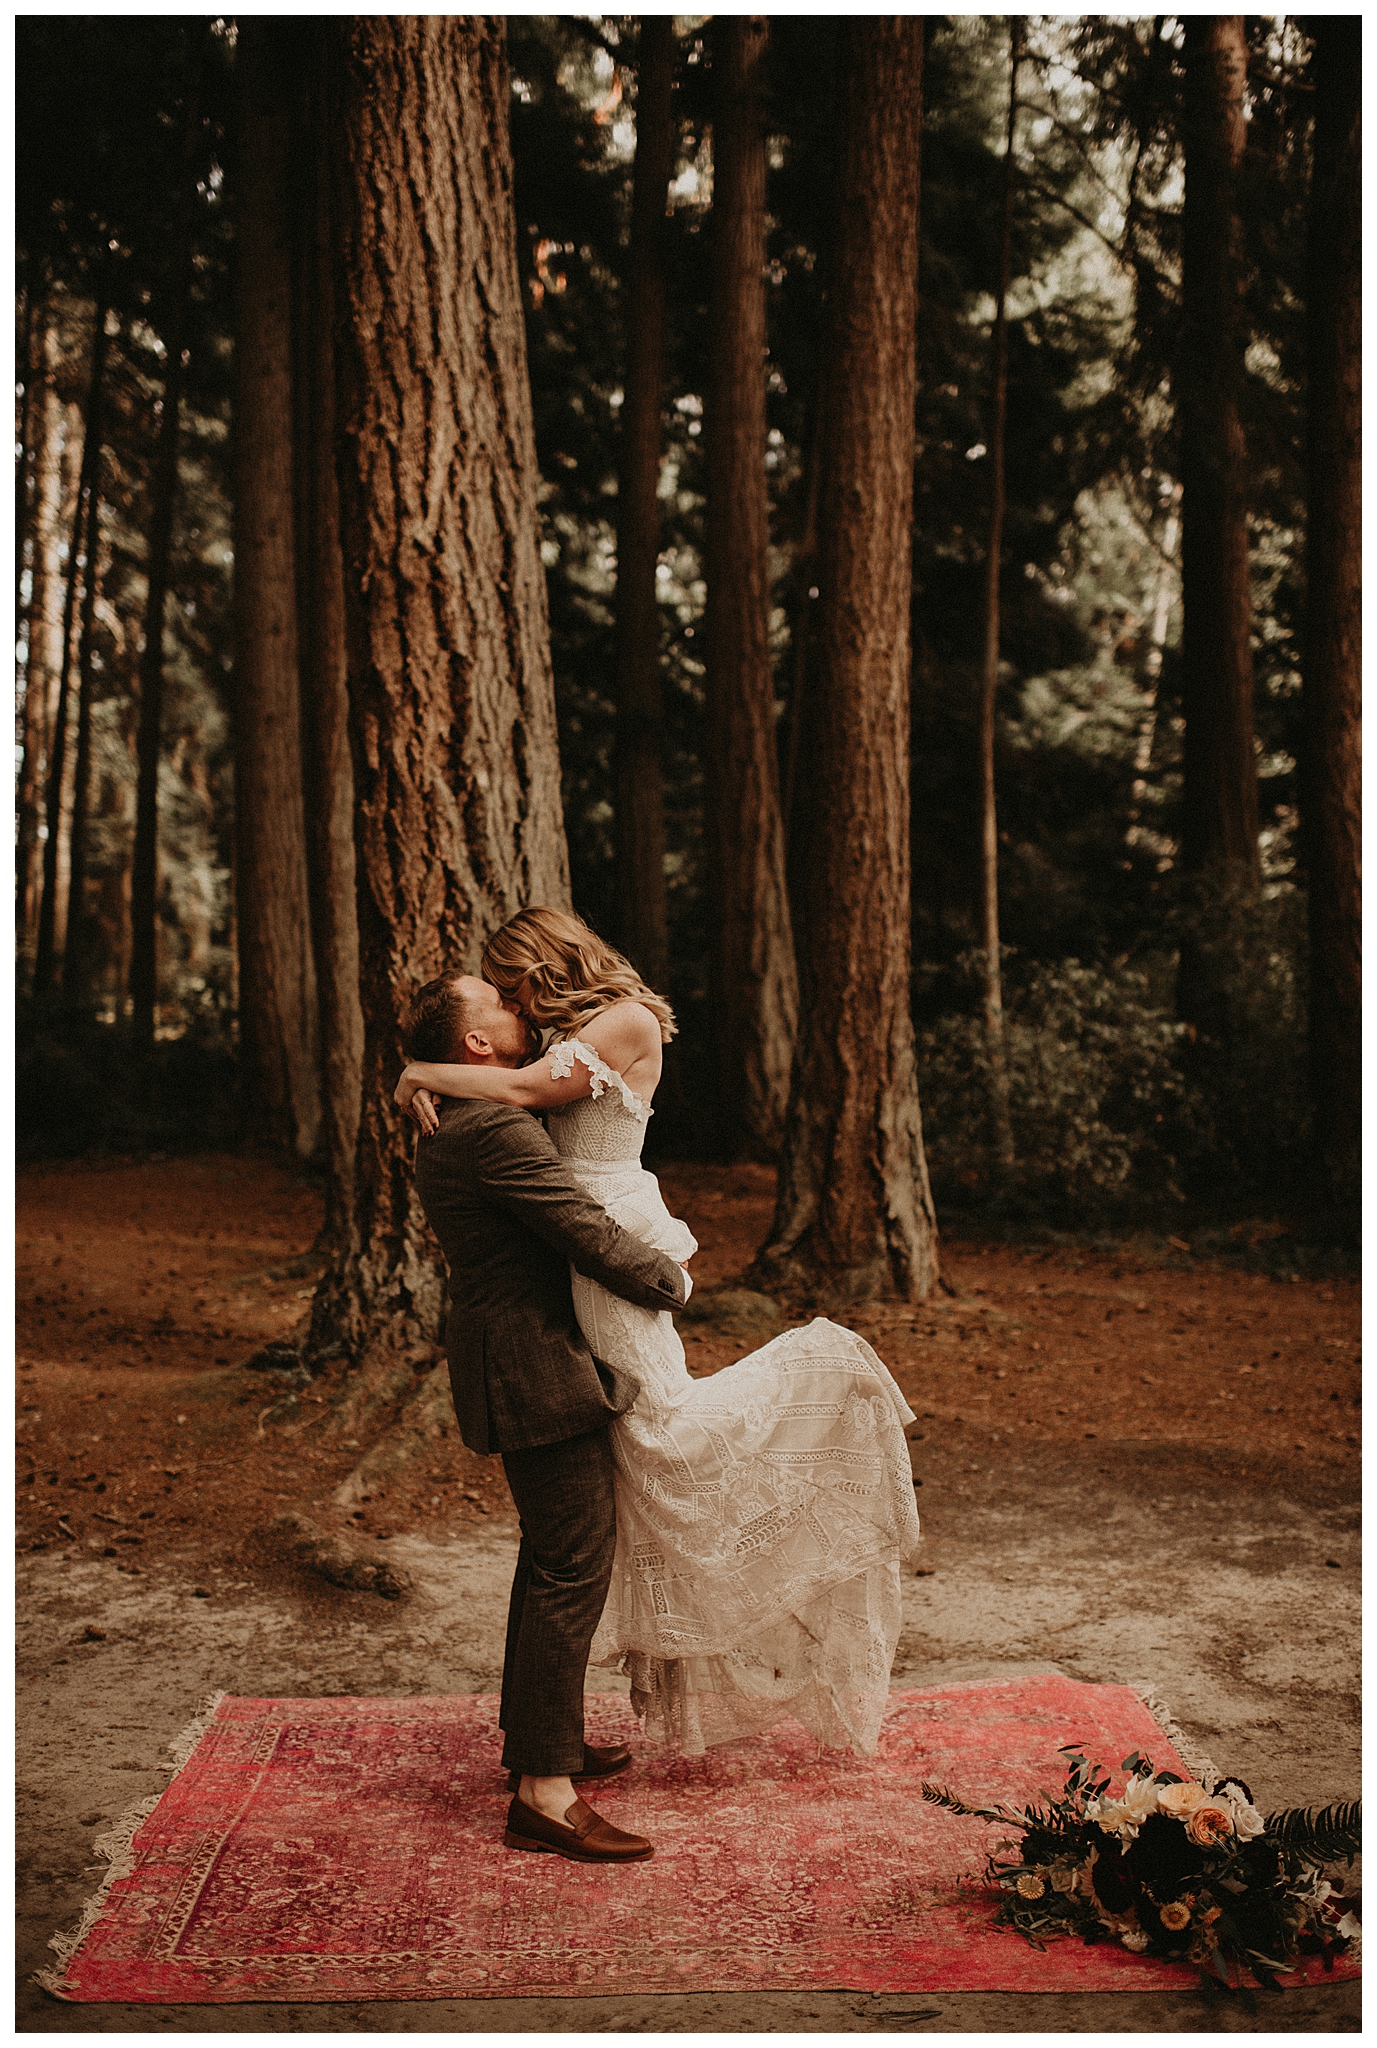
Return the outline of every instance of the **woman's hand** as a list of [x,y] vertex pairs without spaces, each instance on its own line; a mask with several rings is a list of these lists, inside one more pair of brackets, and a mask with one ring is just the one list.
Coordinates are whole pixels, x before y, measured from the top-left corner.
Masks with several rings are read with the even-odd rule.
[[415,1122],[423,1135],[433,1134],[439,1128],[434,1097],[421,1081],[414,1065],[408,1065],[401,1076],[393,1099],[406,1115]]

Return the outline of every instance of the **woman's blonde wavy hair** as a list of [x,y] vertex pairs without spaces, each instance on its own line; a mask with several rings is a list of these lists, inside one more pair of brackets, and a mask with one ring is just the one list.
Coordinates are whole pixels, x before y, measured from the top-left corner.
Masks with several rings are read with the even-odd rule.
[[668,1042],[679,1028],[669,1003],[645,984],[628,961],[604,941],[576,913],[536,905],[517,914],[489,938],[482,959],[482,976],[510,999],[528,978],[532,992],[531,1016],[540,1027],[563,1037],[573,1036],[610,1005],[629,998],[640,1002],[658,1019],[662,1042]]

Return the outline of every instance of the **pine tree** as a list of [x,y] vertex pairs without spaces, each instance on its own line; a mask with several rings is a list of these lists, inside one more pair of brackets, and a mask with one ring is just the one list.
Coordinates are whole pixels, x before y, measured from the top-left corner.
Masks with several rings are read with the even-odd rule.
[[1348,1207],[1357,1199],[1361,1114],[1361,26],[1359,16],[1326,16],[1314,21],[1314,130],[1307,315],[1309,342],[1308,630],[1304,693],[1306,722],[1305,822],[1310,932],[1310,1053],[1317,1149],[1329,1197]]
[[912,513],[919,160],[923,34],[921,17],[853,17],[843,33],[838,215],[830,305],[820,507],[817,675],[810,716],[816,741],[808,870],[803,1021],[783,1150],[777,1211],[757,1272],[815,1289],[837,1302],[883,1293],[923,1299],[937,1279],[936,1231],[923,1152],[910,995],[909,811],[910,561],[906,538]]
[[240,23],[237,62],[240,103],[235,369],[236,871],[240,1038],[247,1094],[256,1118],[280,1142],[308,1157],[314,1149],[321,1117],[318,1001],[308,899],[296,606],[293,433],[291,233],[288,176],[294,105],[282,34],[267,18],[249,17]]
[[766,467],[765,152],[761,83],[769,32],[766,17],[724,17],[714,58],[714,173],[710,374],[707,411],[706,819],[714,956],[714,1014],[721,1067],[722,1140],[729,1153],[743,1146],[774,1154],[782,1138],[797,1027],[798,1000],[778,785],[774,684],[769,645],[769,514]]
[[363,1014],[361,1109],[349,1214],[315,1304],[311,1343],[318,1353],[340,1345],[383,1378],[390,1360],[430,1361],[441,1327],[442,1275],[412,1187],[411,1128],[393,1106],[406,1012],[417,989],[443,969],[475,971],[486,935],[523,904],[568,902],[553,694],[536,505],[536,471],[515,241],[508,125],[509,80],[501,22],[489,18],[372,16],[331,21],[326,44],[334,174],[336,397],[355,806],[360,994]]

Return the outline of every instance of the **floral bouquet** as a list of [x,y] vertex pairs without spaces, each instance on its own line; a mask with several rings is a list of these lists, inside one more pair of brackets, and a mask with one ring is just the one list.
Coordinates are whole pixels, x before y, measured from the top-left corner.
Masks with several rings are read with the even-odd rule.
[[986,1880],[1003,1894],[995,1924],[1013,1927],[1037,1948],[1050,1936],[1075,1933],[1088,1943],[1115,1939],[1132,1952],[1195,1963],[1206,1979],[1234,1989],[1234,1977],[1244,1969],[1269,1990],[1305,1956],[1319,1956],[1329,1971],[1340,1954],[1356,1959],[1361,1945],[1359,1898],[1323,1876],[1327,1865],[1352,1864],[1361,1844],[1359,1803],[1260,1815],[1246,1784],[1232,1777],[1208,1787],[1161,1770],[1136,1751],[1119,1768],[1128,1775],[1120,1791],[1078,1749],[1064,1747],[1069,1763],[1062,1797],[1023,1809],[971,1806],[944,1788],[924,1782],[923,1797],[935,1805],[1017,1830],[1017,1836],[999,1842],[987,1863]]

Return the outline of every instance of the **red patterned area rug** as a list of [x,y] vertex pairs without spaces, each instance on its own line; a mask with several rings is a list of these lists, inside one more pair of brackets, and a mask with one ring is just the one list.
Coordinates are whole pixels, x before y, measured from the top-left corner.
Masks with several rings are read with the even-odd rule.
[[[77,2001],[191,2002],[310,2001],[842,1988],[882,1992],[1162,1990],[1193,1986],[1194,1970],[1063,1939],[1039,1954],[1015,1934],[990,1928],[991,1905],[961,1882],[980,1871],[995,1831],[923,1804],[920,1781],[933,1778],[974,1799],[1024,1802],[1063,1782],[1059,1745],[1073,1743],[1112,1766],[1137,1747],[1163,1769],[1184,1767],[1158,1720],[1134,1691],[1047,1676],[1012,1682],[893,1693],[877,1755],[864,1761],[824,1752],[794,1724],[689,1760],[650,1750],[593,1796],[607,1819],[651,1836],[655,1856],[631,1867],[588,1866],[506,1850],[494,1697],[267,1699],[223,1697],[182,1746],[187,1759],[154,1807],[105,1840],[113,1870],[74,1938],[53,1940],[64,1963],[39,1981],[60,1998]],[[636,1738],[627,1701],[614,1695],[590,1700],[590,1739]]]

